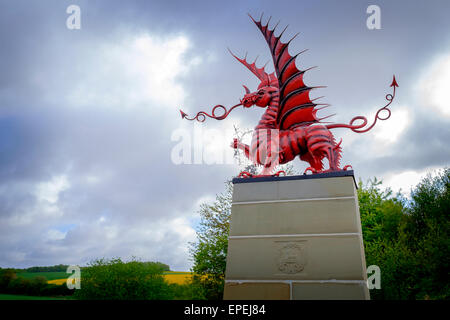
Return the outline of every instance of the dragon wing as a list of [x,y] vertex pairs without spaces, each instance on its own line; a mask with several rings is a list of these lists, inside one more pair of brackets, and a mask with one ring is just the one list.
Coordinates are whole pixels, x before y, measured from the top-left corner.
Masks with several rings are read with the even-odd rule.
[[243,59],[238,57],[228,48],[228,50],[232,56],[236,59],[251,71],[261,82],[260,86],[264,86],[273,85],[278,86],[278,82],[277,78],[274,73],[268,74],[265,70],[265,65],[261,68],[256,67],[256,63],[257,57],[253,63],[249,63],[247,60],[247,53]]
[[262,18],[257,22],[250,14],[249,16],[260,30],[265,38],[270,48],[277,77],[280,97],[280,101],[276,120],[278,128],[282,130],[290,129],[294,127],[307,125],[318,122],[325,118],[319,119],[316,117],[316,113],[319,109],[315,108],[318,104],[316,104],[310,99],[309,94],[310,90],[320,87],[311,87],[304,85],[303,78],[305,72],[312,69],[300,70],[296,67],[295,60],[298,55],[306,51],[305,50],[293,56],[289,55],[288,48],[290,43],[298,34],[286,43],[283,43],[280,39],[287,27],[281,32],[279,36],[275,36],[274,32],[278,24],[271,30],[269,28],[270,17],[265,25],[262,25]]

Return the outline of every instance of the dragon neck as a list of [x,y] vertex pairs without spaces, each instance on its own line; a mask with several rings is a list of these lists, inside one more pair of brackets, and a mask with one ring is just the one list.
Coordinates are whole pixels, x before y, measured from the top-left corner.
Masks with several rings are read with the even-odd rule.
[[277,92],[272,95],[272,99],[270,101],[266,110],[262,116],[258,124],[255,129],[275,129],[276,127],[276,121],[279,104],[279,93]]

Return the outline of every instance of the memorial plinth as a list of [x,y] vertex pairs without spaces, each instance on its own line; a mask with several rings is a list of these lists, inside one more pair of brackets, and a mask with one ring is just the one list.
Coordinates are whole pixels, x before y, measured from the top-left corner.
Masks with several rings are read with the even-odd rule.
[[238,178],[234,179],[233,199],[225,281],[224,299],[265,299],[276,300],[327,299],[369,299],[364,251],[357,194],[353,171],[342,171],[322,174],[282,177]]

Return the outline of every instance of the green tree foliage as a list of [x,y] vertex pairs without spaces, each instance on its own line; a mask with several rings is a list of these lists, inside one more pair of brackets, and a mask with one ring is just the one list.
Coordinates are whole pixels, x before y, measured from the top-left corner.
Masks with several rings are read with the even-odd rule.
[[159,262],[142,262],[145,264],[152,265],[156,266],[160,268],[164,271],[170,271],[170,269],[169,265]]
[[382,191],[380,186],[381,182],[374,179],[364,186],[360,181],[358,192],[366,259],[367,265],[378,265],[381,270],[381,290],[371,290],[371,299],[450,299],[449,275],[450,225],[449,217],[450,209],[449,185],[450,169],[446,168],[434,176],[429,175],[418,184],[411,192],[411,199],[407,200],[399,194],[393,197],[390,190]]
[[0,272],[0,292],[4,292],[3,293],[7,292],[7,289],[11,281],[17,278],[17,276],[16,272],[12,269],[1,269]]
[[194,296],[199,299],[206,299],[221,300],[223,295],[224,279],[228,241],[231,210],[232,186],[231,182],[227,182],[225,192],[216,196],[216,200],[210,204],[206,203],[202,204],[199,211],[201,220],[197,233],[197,242],[191,244],[191,253],[194,264],[191,271],[194,273],[193,280],[191,284],[194,289]]
[[68,265],[58,264],[60,265],[48,266],[36,266],[24,269],[25,272],[66,272]]
[[417,272],[419,277],[420,283],[414,287],[414,292],[418,298],[450,298],[450,222],[449,218],[450,212],[450,167],[436,174],[436,177],[429,176],[422,180],[411,193],[412,202],[408,209],[408,213],[405,224],[402,228],[402,242],[406,245],[414,252],[420,268]]
[[2,269],[0,272],[0,292],[4,293],[25,295],[42,296],[63,296],[72,295],[73,291],[68,289],[65,284],[62,285],[48,284],[46,278],[42,276],[38,276],[30,279],[26,279],[21,277],[18,277],[14,269]]
[[119,258],[115,259],[98,259],[90,262],[88,266],[83,268],[81,274],[81,289],[76,290],[74,297],[78,299],[123,300],[151,300],[172,299],[172,292],[168,283],[164,280],[163,276],[164,266],[156,263],[145,263],[135,260],[124,262]]

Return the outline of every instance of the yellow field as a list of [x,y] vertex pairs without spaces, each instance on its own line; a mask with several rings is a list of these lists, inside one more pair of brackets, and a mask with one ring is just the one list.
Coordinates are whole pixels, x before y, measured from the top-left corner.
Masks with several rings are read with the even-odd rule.
[[166,272],[164,275],[165,278],[168,283],[183,284],[191,279],[192,275],[192,273],[188,272]]
[[66,283],[67,279],[55,279],[57,280],[53,280],[47,281],[47,283],[59,285],[61,285],[65,283]]
[[[164,273],[164,277],[168,283],[183,284],[192,278],[192,273],[188,272],[176,272],[170,271]],[[52,280],[48,281],[49,284],[53,284],[60,285],[66,283],[66,279],[55,279],[57,280]]]

